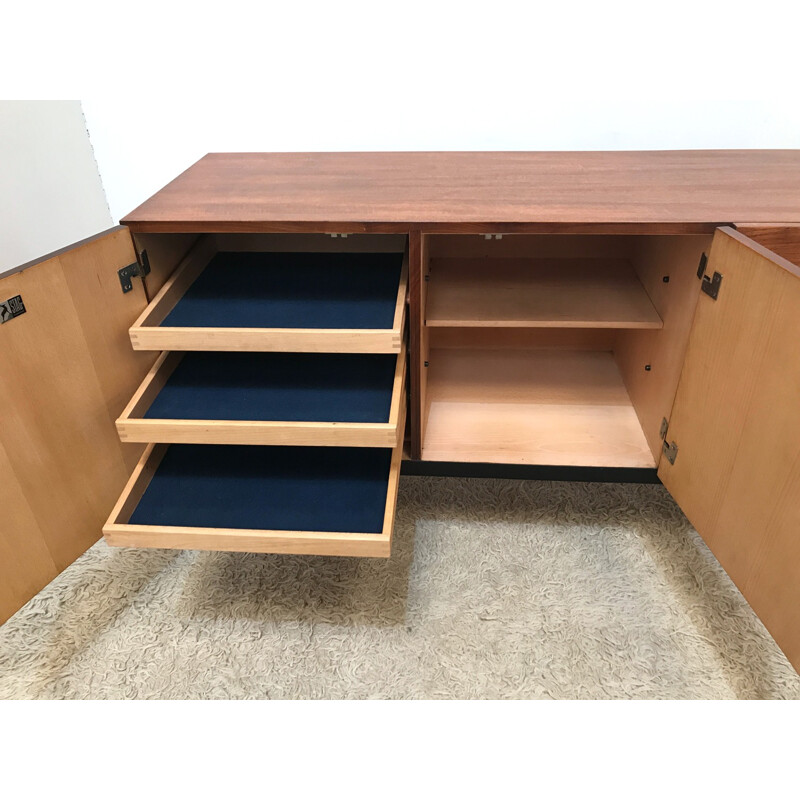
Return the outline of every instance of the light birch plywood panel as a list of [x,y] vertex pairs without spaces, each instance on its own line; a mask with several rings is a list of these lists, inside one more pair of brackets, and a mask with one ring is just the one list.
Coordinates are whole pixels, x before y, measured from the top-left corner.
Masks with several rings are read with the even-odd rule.
[[662,419],[669,418],[678,384],[700,289],[697,270],[701,254],[710,250],[712,236],[651,236],[637,238],[637,247],[633,262],[638,275],[663,322],[662,330],[629,330],[616,332],[614,351],[617,363],[648,442],[656,460],[660,456],[661,444],[660,430]]

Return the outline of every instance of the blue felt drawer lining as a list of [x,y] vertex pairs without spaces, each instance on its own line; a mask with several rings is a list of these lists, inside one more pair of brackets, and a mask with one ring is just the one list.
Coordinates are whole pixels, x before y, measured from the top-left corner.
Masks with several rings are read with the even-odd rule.
[[255,253],[221,252],[215,256],[163,321],[161,327],[284,328],[329,329],[391,329],[394,321],[402,262],[401,253]]
[[245,353],[188,352],[182,359],[144,415],[147,419],[170,419],[260,421],[264,420],[287,421],[380,423],[388,422],[398,355],[388,354],[345,354]]
[[276,447],[262,446],[170,445],[129,522],[136,525],[363,533],[382,533],[392,452],[385,448]]

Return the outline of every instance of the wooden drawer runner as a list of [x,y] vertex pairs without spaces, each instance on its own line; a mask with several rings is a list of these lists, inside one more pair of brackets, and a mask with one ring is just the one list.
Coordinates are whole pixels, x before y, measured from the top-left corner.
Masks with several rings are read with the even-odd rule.
[[403,439],[402,419],[404,407],[405,348],[398,354],[220,353],[162,353],[116,424],[123,441],[169,443],[396,447]]
[[103,530],[107,543],[118,546],[323,555],[389,557],[401,461],[401,448],[266,447],[156,444],[148,447]]
[[134,350],[262,351],[395,353],[400,351],[406,304],[408,265],[403,253],[277,252],[216,252],[211,243],[203,239],[189,254],[129,331]]

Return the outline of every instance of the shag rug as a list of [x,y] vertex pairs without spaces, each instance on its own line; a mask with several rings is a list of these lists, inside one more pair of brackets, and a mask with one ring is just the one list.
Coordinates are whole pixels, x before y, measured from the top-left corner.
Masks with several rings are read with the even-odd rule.
[[800,698],[800,679],[662,486],[591,484],[403,477],[391,560],[381,560],[109,548],[101,541],[0,628],[0,698]]

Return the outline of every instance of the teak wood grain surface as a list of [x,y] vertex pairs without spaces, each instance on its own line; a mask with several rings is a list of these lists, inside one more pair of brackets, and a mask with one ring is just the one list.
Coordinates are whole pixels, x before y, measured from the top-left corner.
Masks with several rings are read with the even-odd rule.
[[313,230],[335,232],[424,230],[446,232],[531,230],[541,232],[640,232],[643,225],[652,233],[704,233],[723,223],[795,223],[800,217],[800,150],[721,150],[713,151],[566,152],[245,153],[213,153],[205,156],[122,220],[134,232],[240,232]]

